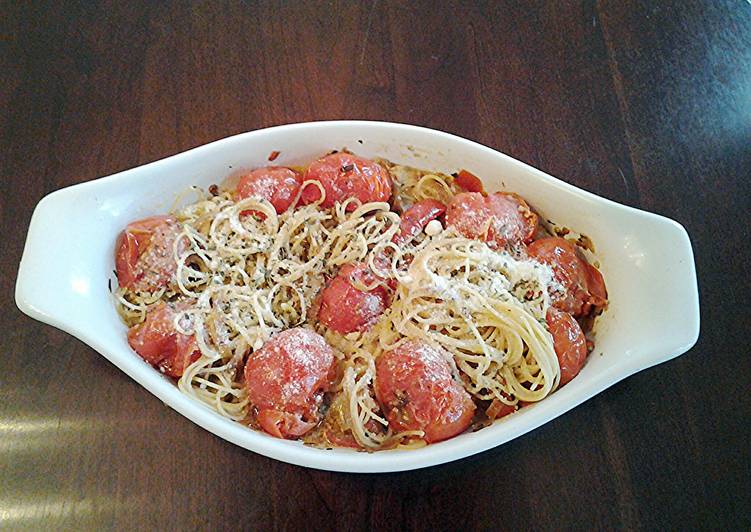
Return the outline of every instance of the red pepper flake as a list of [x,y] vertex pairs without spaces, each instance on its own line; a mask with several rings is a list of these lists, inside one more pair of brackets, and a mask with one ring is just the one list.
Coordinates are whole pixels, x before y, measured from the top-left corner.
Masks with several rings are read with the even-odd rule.
[[209,193],[213,196],[217,196],[219,193],[218,185],[214,184],[211,184],[208,189]]
[[272,161],[276,160],[279,155],[280,155],[280,151],[272,151],[268,157],[268,161]]

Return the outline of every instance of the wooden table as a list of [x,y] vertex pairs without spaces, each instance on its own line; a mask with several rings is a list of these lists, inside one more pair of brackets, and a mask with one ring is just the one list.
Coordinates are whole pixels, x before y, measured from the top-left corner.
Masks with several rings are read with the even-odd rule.
[[[2,220],[2,353],[0,357],[0,528],[237,529],[497,529],[750,527],[751,519],[750,433],[751,395],[749,211],[751,200],[751,4],[741,0],[696,2],[632,2],[382,3],[222,3],[82,2],[45,6],[5,2],[0,24]],[[170,410],[91,349],[67,335],[23,316],[11,302],[16,273],[32,208],[47,192],[158,159],[232,134],[276,124],[334,118],[361,118],[414,123],[448,131],[482,142],[599,195],[674,218],[687,227],[693,241],[700,284],[703,330],[697,346],[680,358],[631,377],[542,428],[479,456],[427,470],[385,475],[347,475],[308,470],[267,459],[220,440]]]

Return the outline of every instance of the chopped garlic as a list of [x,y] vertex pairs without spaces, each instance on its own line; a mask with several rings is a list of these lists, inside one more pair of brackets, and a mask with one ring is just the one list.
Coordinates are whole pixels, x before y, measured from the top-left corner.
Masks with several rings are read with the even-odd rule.
[[424,232],[429,236],[434,236],[442,232],[443,228],[442,223],[438,220],[432,220],[425,226]]

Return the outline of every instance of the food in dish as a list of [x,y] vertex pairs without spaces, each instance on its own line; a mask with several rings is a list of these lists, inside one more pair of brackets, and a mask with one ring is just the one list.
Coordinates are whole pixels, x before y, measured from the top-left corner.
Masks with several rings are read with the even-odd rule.
[[605,283],[573,233],[557,232],[521,197],[509,192],[484,193],[480,179],[465,170],[451,176],[368,159],[346,152],[333,152],[310,163],[306,168],[269,167],[254,169],[173,213],[130,223],[118,238],[115,257],[118,310],[129,327],[128,342],[143,359],[177,381],[180,391],[205,403],[224,416],[283,438],[300,439],[312,445],[370,450],[417,446],[444,440],[541,400],[576,376],[593,344],[584,336],[607,303]]

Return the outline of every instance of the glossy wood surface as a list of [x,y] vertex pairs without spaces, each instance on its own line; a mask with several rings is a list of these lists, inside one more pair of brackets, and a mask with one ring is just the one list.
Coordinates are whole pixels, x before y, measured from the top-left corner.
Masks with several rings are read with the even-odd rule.
[[[471,529],[626,529],[749,528],[751,524],[751,394],[749,213],[751,199],[751,4],[741,1],[602,2],[209,2],[3,3],[0,21],[0,201],[3,312],[0,316],[0,528],[61,529]],[[700,285],[703,330],[697,346],[679,358],[631,377],[542,428],[479,456],[426,470],[386,475],[347,475],[308,470],[267,459],[222,441],[170,410],[91,349],[66,334],[27,318],[12,304],[15,278],[32,209],[47,192],[158,159],[232,134],[276,124],[334,118],[359,118],[407,122],[445,130],[484,143],[595,193],[678,220],[692,236]]]

